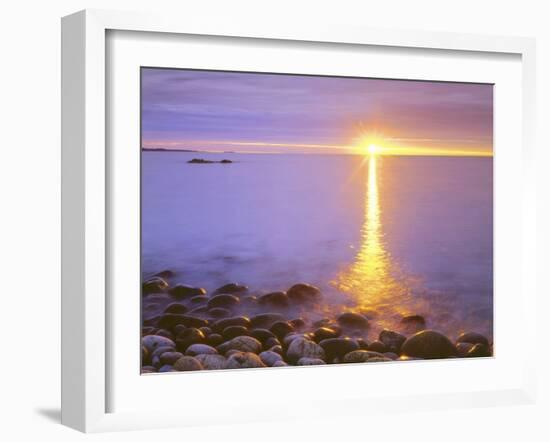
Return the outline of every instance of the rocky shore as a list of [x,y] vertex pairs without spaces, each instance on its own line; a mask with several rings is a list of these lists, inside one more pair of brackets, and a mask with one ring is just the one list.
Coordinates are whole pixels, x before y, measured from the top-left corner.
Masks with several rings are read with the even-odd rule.
[[322,295],[319,289],[309,284],[299,283],[285,291],[256,295],[243,285],[235,283],[227,284],[210,293],[202,288],[178,284],[171,286],[168,282],[173,275],[171,271],[163,271],[142,283],[142,373],[226,369],[378,362],[492,356],[493,346],[486,337],[473,331],[461,334],[455,341],[437,331],[426,328],[426,319],[418,314],[402,317],[397,330],[382,329],[375,340],[367,340],[367,333],[375,319],[356,312],[341,312],[333,316],[311,319],[308,313],[316,306],[322,305]]

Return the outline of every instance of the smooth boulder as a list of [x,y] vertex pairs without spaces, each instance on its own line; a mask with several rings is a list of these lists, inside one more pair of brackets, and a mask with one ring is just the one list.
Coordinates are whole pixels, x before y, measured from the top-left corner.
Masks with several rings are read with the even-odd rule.
[[324,359],[326,355],[324,349],[318,344],[314,342],[302,337],[297,338],[292,340],[289,345],[286,353],[288,362],[292,364],[297,363],[299,359],[304,358]]
[[250,336],[238,336],[218,346],[217,349],[220,353],[224,354],[232,350],[236,350],[240,352],[244,352],[259,353],[262,348],[262,344],[256,339]]
[[423,330],[408,338],[404,343],[402,347],[402,355],[413,357],[417,357],[425,359],[433,359],[446,358],[456,356],[457,352],[456,348],[450,340],[445,335],[433,330]]

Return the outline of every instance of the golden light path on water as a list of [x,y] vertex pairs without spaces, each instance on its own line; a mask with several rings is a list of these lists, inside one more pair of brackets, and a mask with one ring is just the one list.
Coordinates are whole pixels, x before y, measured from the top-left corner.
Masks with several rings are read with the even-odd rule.
[[357,305],[350,310],[364,313],[368,316],[375,315],[379,318],[375,321],[381,327],[390,327],[403,316],[411,313],[411,290],[412,280],[406,280],[400,273],[397,263],[392,262],[392,258],[386,247],[382,222],[379,175],[381,157],[372,153],[368,158],[368,172],[366,182],[366,196],[364,221],[361,231],[360,246],[353,263],[350,267],[339,274],[334,282],[334,286],[340,291],[350,295]]

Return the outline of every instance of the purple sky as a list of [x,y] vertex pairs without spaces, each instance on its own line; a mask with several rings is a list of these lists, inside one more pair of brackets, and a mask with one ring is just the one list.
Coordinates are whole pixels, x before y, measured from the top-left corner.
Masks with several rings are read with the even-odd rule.
[[185,148],[203,150],[226,150],[237,151],[353,153],[362,143],[374,141],[384,147],[413,151],[419,149],[435,153],[444,150],[458,152],[492,152],[493,90],[492,85],[301,76],[142,68],[142,138],[144,147]]

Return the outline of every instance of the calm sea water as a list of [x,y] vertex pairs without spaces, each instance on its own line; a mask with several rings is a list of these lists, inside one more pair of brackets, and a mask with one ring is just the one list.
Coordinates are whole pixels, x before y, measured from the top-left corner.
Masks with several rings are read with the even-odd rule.
[[[403,315],[417,313],[425,316],[429,326],[454,336],[462,330],[475,330],[492,336],[493,274],[492,247],[492,159],[456,157],[378,157],[374,159],[340,155],[204,154],[176,152],[144,152],[142,158],[142,265],[144,276],[165,269],[177,271],[176,281],[212,289],[231,281],[244,283],[259,293],[286,289],[296,282],[308,282],[322,288],[328,308],[348,307],[376,311],[380,324],[389,326]],[[234,164],[186,164],[193,157],[217,160],[228,157]]]

